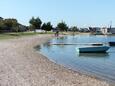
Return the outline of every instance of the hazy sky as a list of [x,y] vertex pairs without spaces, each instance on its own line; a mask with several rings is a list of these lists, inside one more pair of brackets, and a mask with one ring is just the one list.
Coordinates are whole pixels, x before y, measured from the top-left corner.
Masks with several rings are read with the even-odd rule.
[[51,21],[54,26],[59,22],[63,20],[64,21],[70,26],[75,25],[79,26],[77,27],[100,26],[109,26],[110,22],[111,21],[112,21],[112,25],[115,26],[115,0],[0,0],[0,16],[4,18],[17,18],[19,22],[25,25],[26,25],[30,24],[28,23],[29,19],[33,16],[37,17],[39,16],[43,22],[46,22]]

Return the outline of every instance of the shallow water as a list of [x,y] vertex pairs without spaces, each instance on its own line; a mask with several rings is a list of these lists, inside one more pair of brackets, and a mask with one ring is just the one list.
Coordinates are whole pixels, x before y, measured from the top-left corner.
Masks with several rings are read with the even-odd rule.
[[111,82],[109,83],[114,83],[115,81],[115,47],[110,47],[110,49],[106,52],[108,53],[80,53],[76,52],[76,47],[87,46],[87,45],[80,44],[76,45],[49,45],[49,42],[51,43],[97,43],[102,42],[106,44],[107,46],[107,42],[111,41],[115,41],[115,37],[113,36],[109,36],[97,35],[99,36],[91,35],[78,35],[74,36],[67,36],[59,38],[55,38],[44,44],[40,46],[38,50],[43,54],[49,58],[47,59],[49,59],[57,63],[58,64],[60,64],[75,71],[78,71],[88,75],[96,76],[97,77],[105,80]]

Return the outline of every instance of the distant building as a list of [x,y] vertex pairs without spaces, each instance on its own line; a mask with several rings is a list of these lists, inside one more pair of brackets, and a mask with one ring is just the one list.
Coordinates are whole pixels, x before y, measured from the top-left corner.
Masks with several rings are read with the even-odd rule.
[[90,32],[101,32],[101,28],[99,27],[89,27]]
[[54,28],[53,27],[52,31],[55,32],[60,30],[60,28],[56,28],[58,27]]
[[35,28],[36,32],[40,33],[45,32],[45,30],[37,29],[36,30]]
[[94,33],[95,34],[101,34],[99,35],[103,34],[107,34],[110,33],[110,29],[106,27],[100,28],[102,27],[89,27],[90,32]]
[[89,32],[89,29],[87,28],[79,28],[79,32]]
[[109,28],[110,33],[115,34],[115,27],[111,27],[113,28]]

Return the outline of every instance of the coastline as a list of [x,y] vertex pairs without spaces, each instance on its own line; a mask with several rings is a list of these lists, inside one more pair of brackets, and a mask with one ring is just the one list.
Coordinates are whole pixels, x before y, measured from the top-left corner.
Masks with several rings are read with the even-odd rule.
[[84,75],[81,74],[65,68],[50,61],[43,55],[39,52],[34,49],[34,47],[43,43],[52,38],[54,37],[51,35],[36,35],[34,36],[22,37],[17,39],[13,39],[2,41],[0,43],[1,48],[0,49],[0,82],[1,86],[22,86],[109,86],[109,84],[104,81],[88,76]]

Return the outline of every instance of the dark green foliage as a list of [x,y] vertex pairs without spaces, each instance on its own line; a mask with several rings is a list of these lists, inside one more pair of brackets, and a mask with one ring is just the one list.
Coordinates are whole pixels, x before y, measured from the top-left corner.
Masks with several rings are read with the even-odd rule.
[[0,31],[4,26],[3,20],[0,20]]
[[3,20],[2,16],[1,18],[0,16],[0,20]]
[[0,17],[0,31],[1,33],[8,32],[23,32],[28,30],[33,31],[33,29],[36,33],[36,29],[41,29],[47,31],[45,32],[53,30],[55,31],[55,29],[59,31],[63,31],[61,32],[65,31],[69,31],[68,30],[74,31],[72,32],[78,31],[77,27],[75,27],[75,26],[69,29],[68,28],[67,24],[64,22],[63,21],[57,24],[57,27],[53,29],[53,25],[52,27],[51,22],[44,23],[42,26],[42,22],[40,18],[38,16],[37,18],[33,17],[31,18],[29,22],[31,24],[27,27],[25,26],[19,23],[18,23],[17,19],[11,18],[3,19],[5,18]]
[[10,27],[14,27],[18,26],[18,23],[16,19],[5,19],[4,22],[5,26]]
[[40,28],[43,30],[47,29],[46,28],[46,23],[43,23],[42,27]]
[[35,32],[35,29],[40,29],[41,27],[42,22],[40,18],[38,17],[36,18],[32,17],[29,22],[32,29],[34,29]]
[[68,27],[66,23],[62,21],[62,22],[57,24],[57,29],[58,27],[60,31],[67,31],[68,29]]
[[78,30],[77,26],[74,26],[69,29],[74,32],[78,31]]
[[49,31],[51,31],[53,28],[50,22],[46,23],[45,22],[42,26],[42,30]]
[[[18,23],[17,19],[11,18],[3,19],[1,16],[0,18],[0,32],[4,33],[5,32],[20,32],[18,31],[22,32],[20,31],[26,31],[24,30],[26,29],[21,27],[24,26],[25,28],[25,26]],[[21,29],[25,29],[23,30]]]
[[4,24],[8,31],[12,32],[13,31],[18,32],[18,23],[16,19],[5,19],[4,22]]

